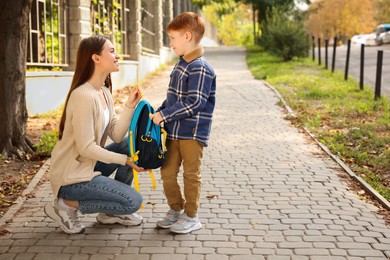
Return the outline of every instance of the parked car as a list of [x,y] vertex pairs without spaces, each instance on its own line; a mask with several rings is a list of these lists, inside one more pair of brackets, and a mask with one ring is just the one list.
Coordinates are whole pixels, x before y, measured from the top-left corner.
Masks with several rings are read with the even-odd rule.
[[376,46],[377,44],[376,38],[377,38],[376,34],[374,33],[370,33],[372,34],[366,34],[354,35],[351,39],[351,44],[355,45],[358,44],[363,44],[367,46]]
[[380,25],[379,25],[375,28],[376,40],[377,45],[386,44],[386,43],[390,43],[390,24],[382,24]]

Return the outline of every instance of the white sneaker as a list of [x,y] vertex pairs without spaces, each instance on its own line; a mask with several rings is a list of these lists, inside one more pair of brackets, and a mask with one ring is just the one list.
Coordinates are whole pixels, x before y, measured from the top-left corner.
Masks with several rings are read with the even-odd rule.
[[186,213],[182,213],[179,217],[177,221],[177,222],[170,226],[170,231],[176,233],[183,234],[188,233],[192,231],[198,230],[202,228],[202,225],[197,217],[192,218],[187,215]]
[[81,224],[77,213],[78,210],[72,207],[64,208],[58,205],[58,202],[56,198],[54,201],[46,203],[44,210],[45,214],[50,218],[58,222],[60,228],[66,233],[71,234],[75,234],[82,233],[85,231],[85,227]]
[[99,223],[104,224],[113,224],[117,223],[126,226],[136,226],[141,224],[143,220],[143,218],[139,215],[135,213],[134,213],[127,215],[112,215],[103,213],[99,213],[96,218]]
[[165,217],[158,221],[157,220],[156,226],[161,228],[165,228],[165,229],[170,227],[176,222],[177,222],[179,216],[181,212],[180,211],[176,211],[172,209],[171,209],[166,213]]

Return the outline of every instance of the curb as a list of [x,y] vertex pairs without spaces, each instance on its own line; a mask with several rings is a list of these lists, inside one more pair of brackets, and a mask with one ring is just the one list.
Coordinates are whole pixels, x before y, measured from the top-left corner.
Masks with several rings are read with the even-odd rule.
[[[340,158],[332,153],[326,146],[316,139],[316,138],[307,128],[303,127],[303,129],[316,143],[324,152],[328,154],[328,156],[332,158],[351,178],[359,183],[366,192],[367,192],[381,204],[382,206],[388,210],[390,210],[390,202],[388,201],[374,189],[363,179],[355,174]],[[296,116],[293,110],[289,107],[287,103],[279,92],[272,86],[268,82],[263,81],[263,83],[273,91],[283,104],[287,111],[290,116],[295,118]]]
[[45,162],[40,168],[21,195],[15,202],[0,219],[0,227],[6,224],[11,221],[16,212],[20,209],[27,198],[34,190],[44,175],[47,171],[50,165],[50,158],[45,161]]

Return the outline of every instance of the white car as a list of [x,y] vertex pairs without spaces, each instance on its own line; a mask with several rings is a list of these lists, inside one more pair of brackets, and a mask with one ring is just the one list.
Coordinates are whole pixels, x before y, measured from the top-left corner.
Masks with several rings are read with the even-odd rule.
[[372,34],[366,34],[354,35],[351,39],[351,44],[355,45],[359,45],[363,44],[367,46],[375,46],[377,45],[376,38],[376,34],[374,33],[370,33]]
[[376,43],[379,45],[383,44],[390,43],[390,24],[380,24],[382,25],[378,25],[375,30],[376,36]]
[[384,44],[390,43],[390,31],[387,31],[389,32],[385,32],[380,34],[379,35],[377,39],[379,42],[377,43]]

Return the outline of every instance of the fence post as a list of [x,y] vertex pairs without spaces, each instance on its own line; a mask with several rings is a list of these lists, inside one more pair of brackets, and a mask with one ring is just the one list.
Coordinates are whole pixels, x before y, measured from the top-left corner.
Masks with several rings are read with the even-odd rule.
[[321,39],[319,36],[318,41],[318,65],[321,65]]
[[350,56],[350,51],[351,41],[352,40],[348,39],[347,48],[347,54],[346,61],[345,70],[345,74],[344,78],[346,82],[348,79],[349,62]]
[[315,38],[313,34],[312,37],[312,60],[315,61]]
[[328,48],[329,40],[327,39],[325,39],[325,68],[328,69]]
[[334,72],[335,68],[336,53],[337,41],[337,37],[334,37],[333,53],[332,56],[332,73]]
[[361,44],[361,48],[360,63],[360,90],[363,90],[364,86],[364,67],[365,45],[363,44]]
[[375,88],[375,100],[380,98],[381,96],[381,86],[382,72],[383,54],[383,50],[378,50],[377,61],[376,79]]

